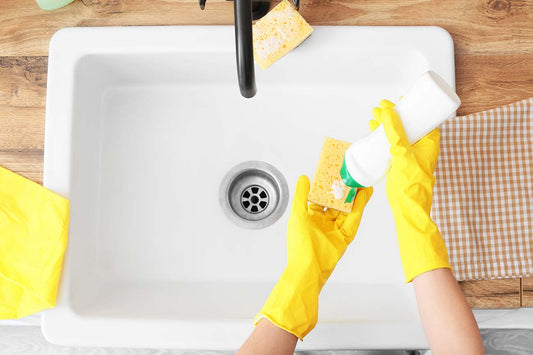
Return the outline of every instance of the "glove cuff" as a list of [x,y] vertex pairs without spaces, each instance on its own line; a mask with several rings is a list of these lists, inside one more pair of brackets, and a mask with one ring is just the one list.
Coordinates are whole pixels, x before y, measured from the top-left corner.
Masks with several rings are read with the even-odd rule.
[[447,268],[451,269],[449,262],[449,257],[445,243],[437,227],[428,215],[424,228],[398,228],[398,238],[401,258],[407,284],[417,276],[428,271],[440,268]]
[[301,340],[315,327],[318,319],[318,298],[321,288],[319,280],[311,281],[307,277],[304,284],[302,276],[288,269],[286,269],[275,286],[258,315],[254,319],[254,325],[257,325],[264,317],[280,328],[296,336]]

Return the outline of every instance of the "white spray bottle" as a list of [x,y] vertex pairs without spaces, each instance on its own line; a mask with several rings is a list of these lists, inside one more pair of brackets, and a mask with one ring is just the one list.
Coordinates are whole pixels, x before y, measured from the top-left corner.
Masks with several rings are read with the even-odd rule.
[[[454,91],[442,78],[432,71],[428,71],[420,77],[394,108],[400,117],[409,142],[413,144],[438,126],[447,119],[453,117],[461,102],[459,98]],[[351,190],[346,199],[347,203],[352,201],[355,196],[355,188],[373,186],[385,176],[390,168],[391,161],[390,146],[381,124],[376,130],[351,145],[346,151],[340,177]]]

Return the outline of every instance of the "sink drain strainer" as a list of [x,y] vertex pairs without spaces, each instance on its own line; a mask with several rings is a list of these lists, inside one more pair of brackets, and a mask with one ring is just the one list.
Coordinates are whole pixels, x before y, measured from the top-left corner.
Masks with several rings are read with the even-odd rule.
[[259,229],[264,228],[272,224],[282,216],[286,208],[288,201],[288,188],[285,180],[280,172],[274,167],[268,163],[257,161],[248,161],[240,164],[231,169],[224,178],[220,188],[220,202],[223,209],[227,216],[235,223],[239,226],[252,229]]
[[259,213],[263,211],[268,207],[269,201],[269,196],[267,190],[261,186],[257,185],[252,185],[244,190],[241,196],[241,204],[243,208],[247,211],[251,213]]

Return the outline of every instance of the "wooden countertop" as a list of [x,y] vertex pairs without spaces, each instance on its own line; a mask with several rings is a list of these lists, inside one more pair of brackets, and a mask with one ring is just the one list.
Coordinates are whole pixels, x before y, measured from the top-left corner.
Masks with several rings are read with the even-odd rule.
[[[206,11],[200,11],[196,0],[78,0],[64,8],[50,12],[41,10],[33,0],[1,0],[0,5],[0,165],[38,182],[42,182],[44,134],[44,115],[47,75],[47,57],[49,41],[54,32],[64,27],[87,26],[233,24],[233,3],[222,0],[207,0]],[[330,0],[301,0],[301,14],[313,25],[438,25],[449,31],[455,42],[457,92],[463,103],[458,113],[467,114],[491,108],[533,96],[533,0]],[[472,307],[479,308],[513,308],[523,306],[533,307],[533,278],[465,282],[460,284]]]

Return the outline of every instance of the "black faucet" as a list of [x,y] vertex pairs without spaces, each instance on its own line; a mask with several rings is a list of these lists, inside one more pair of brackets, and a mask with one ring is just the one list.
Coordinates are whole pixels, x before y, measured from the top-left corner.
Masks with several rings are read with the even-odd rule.
[[[253,51],[252,20],[256,20],[262,17],[268,12],[270,5],[270,1],[259,1],[245,0],[226,0],[229,1],[234,1],[235,40],[236,46],[236,57],[239,86],[240,91],[243,97],[248,98],[252,98],[257,93],[255,78]],[[206,0],[199,0],[200,9],[204,10]],[[299,7],[299,0],[292,0],[297,10]]]
[[234,0],[235,41],[236,45],[236,57],[239,86],[242,97],[249,98],[254,97],[257,91],[255,80],[253,52],[252,17],[252,0]]

